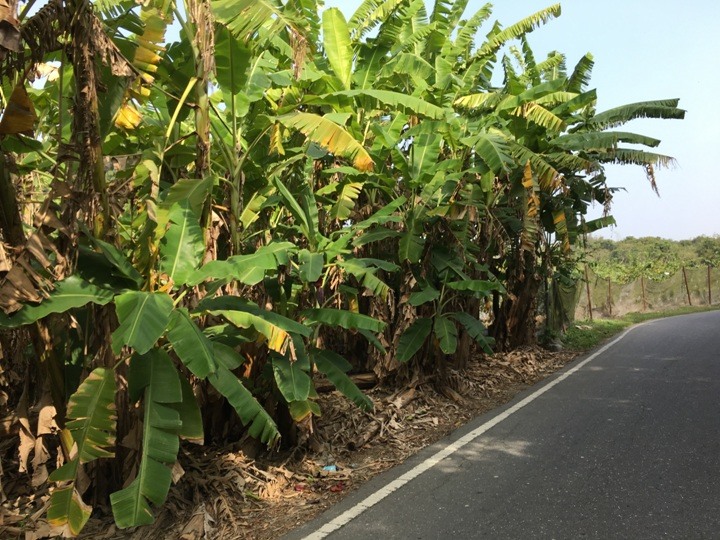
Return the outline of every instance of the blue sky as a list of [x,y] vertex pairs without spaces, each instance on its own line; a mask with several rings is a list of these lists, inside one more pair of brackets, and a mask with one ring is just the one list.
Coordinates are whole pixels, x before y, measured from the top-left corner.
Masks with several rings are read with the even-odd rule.
[[[608,167],[607,174],[611,186],[624,187],[627,191],[616,194],[612,212],[619,225],[603,231],[600,235],[618,240],[627,236],[657,236],[674,239],[720,234],[720,183],[715,172],[720,151],[720,108],[716,103],[715,94],[720,86],[720,39],[717,28],[720,17],[720,3],[716,0],[694,0],[683,2],[664,0],[608,0],[601,2],[586,0],[569,0],[562,3],[562,16],[530,34],[530,42],[538,60],[554,49],[566,53],[568,66],[572,67],[587,51],[593,54],[596,62],[590,87],[598,88],[598,109],[603,110],[632,102],[668,98],[680,98],[680,106],[688,111],[684,120],[636,120],[622,128],[662,139],[662,143],[656,151],[676,157],[677,168],[660,170],[656,173],[661,197],[653,193],[640,167]],[[490,22],[481,31],[481,36],[489,29],[492,21],[499,20],[505,27],[553,3],[535,0],[496,1]],[[325,7],[340,7],[348,18],[359,4],[360,0],[326,0]],[[471,15],[486,2],[470,0],[466,14]],[[602,208],[593,210],[593,217],[601,215]]]

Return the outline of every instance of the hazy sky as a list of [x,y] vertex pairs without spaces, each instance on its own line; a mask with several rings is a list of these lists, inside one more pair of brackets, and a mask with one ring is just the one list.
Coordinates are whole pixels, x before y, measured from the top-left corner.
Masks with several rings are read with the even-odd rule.
[[[688,111],[684,120],[637,120],[621,128],[662,139],[662,143],[655,151],[676,157],[678,164],[675,169],[656,171],[661,198],[657,197],[650,188],[642,167],[607,167],[608,184],[628,190],[616,194],[612,212],[619,226],[602,231],[601,236],[618,239],[628,236],[658,236],[674,239],[720,234],[720,182],[714,173],[720,157],[720,111],[715,94],[720,87],[720,39],[717,28],[720,17],[720,2],[716,0],[690,0],[683,2],[664,0],[607,0],[603,2],[588,0],[567,0],[561,3],[563,15],[530,34],[529,40],[538,61],[553,49],[565,53],[569,70],[588,51],[596,58],[590,87],[598,89],[598,110],[603,110],[632,102],[668,98],[680,98],[680,107]],[[494,3],[493,16],[480,33],[483,37],[495,19],[507,26],[553,3],[539,0],[499,0]],[[325,0],[326,7],[340,7],[348,18],[359,4],[360,0]],[[470,16],[486,2],[470,0],[465,16]],[[597,208],[592,217],[600,215],[602,208]]]

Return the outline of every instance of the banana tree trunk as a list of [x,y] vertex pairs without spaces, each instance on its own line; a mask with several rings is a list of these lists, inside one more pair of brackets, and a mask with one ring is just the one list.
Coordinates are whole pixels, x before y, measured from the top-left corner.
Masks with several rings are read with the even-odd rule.
[[[195,113],[195,129],[197,137],[195,167],[198,179],[206,179],[210,173],[211,122],[210,117],[210,100],[208,92],[210,81],[210,76],[214,69],[214,24],[209,0],[186,0],[185,5],[195,32],[195,38],[192,42],[193,53],[195,58],[195,76],[197,80],[195,87],[196,104]],[[216,259],[215,237],[213,233],[212,212],[212,198],[208,197],[204,207],[201,219],[205,232],[205,241],[206,247],[205,262]]]
[[543,279],[539,277],[536,266],[534,254],[524,251],[518,256],[522,258],[522,267],[518,263],[515,268],[510,270],[507,275],[507,296],[496,306],[495,319],[491,328],[491,334],[496,341],[496,345],[499,350],[509,350],[523,346],[536,344],[536,329],[535,310]]

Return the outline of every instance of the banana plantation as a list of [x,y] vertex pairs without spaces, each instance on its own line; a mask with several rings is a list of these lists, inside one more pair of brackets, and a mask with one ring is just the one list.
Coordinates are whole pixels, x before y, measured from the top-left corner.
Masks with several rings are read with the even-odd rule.
[[315,0],[147,0],[50,0],[42,6],[30,4],[1,3],[0,49],[3,116],[0,122],[0,437],[6,441],[1,467],[18,469],[32,489],[50,489],[46,518],[60,535],[77,536],[93,512],[110,511],[119,529],[150,524],[168,495],[180,446],[252,436],[271,449],[303,443],[320,413],[315,385],[328,383],[363,410],[374,405],[352,380],[355,373],[374,373],[379,383],[401,387],[422,376],[441,388],[450,370],[462,370],[469,357],[536,342],[536,316],[547,280],[572,278],[576,266],[573,248],[586,234],[613,223],[612,218],[584,219],[591,204],[610,205],[613,193],[603,172],[606,164],[638,165],[638,178],[655,186],[655,171],[674,160],[654,151],[660,140],[620,129],[635,118],[681,119],[677,98],[647,101],[598,112],[590,81],[594,58],[589,53],[572,67],[560,51],[538,59],[530,46],[529,33],[561,15],[557,4],[507,26],[493,21],[491,4],[466,14],[467,0],[365,0],[351,16]]

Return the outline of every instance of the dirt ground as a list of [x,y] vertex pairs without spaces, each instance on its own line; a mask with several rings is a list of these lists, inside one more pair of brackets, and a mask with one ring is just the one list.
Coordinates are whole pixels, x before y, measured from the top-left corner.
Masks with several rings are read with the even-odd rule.
[[[421,449],[445,436],[471,419],[508,401],[517,393],[561,368],[574,357],[574,353],[549,351],[533,348],[473,359],[465,372],[450,374],[451,385],[440,395],[429,381],[402,392],[392,393],[380,386],[366,391],[376,405],[372,413],[362,412],[336,392],[322,393],[319,401],[324,415],[315,421],[314,432],[303,448],[286,452],[262,453],[251,440],[220,448],[184,445],[175,472],[176,481],[154,524],[147,527],[122,531],[115,528],[110,517],[92,517],[80,538],[113,540],[123,538],[137,539],[230,540],[241,539],[272,540],[310,520],[377,474],[398,464]],[[44,519],[47,495],[38,492],[36,500],[6,500],[0,508],[0,538],[48,538],[52,531]]]

